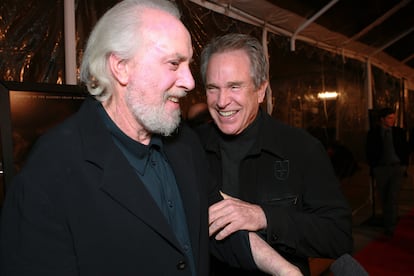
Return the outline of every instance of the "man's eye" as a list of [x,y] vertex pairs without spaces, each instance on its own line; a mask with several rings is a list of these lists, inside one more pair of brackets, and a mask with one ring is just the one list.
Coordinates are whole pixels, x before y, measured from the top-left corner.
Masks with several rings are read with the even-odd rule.
[[177,69],[179,66],[181,64],[177,61],[171,61],[169,62],[171,66],[173,69]]
[[217,87],[208,87],[206,88],[207,92],[212,93],[214,93],[218,91]]
[[233,90],[238,90],[242,87],[239,85],[232,85],[231,88]]

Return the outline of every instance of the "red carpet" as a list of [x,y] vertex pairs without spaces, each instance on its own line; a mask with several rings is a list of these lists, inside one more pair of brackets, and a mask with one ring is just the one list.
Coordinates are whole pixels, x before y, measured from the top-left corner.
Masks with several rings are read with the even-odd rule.
[[399,221],[393,237],[389,237],[383,236],[370,243],[360,251],[353,256],[365,269],[371,276],[384,275],[414,275],[414,210],[411,210],[410,213],[403,217]]

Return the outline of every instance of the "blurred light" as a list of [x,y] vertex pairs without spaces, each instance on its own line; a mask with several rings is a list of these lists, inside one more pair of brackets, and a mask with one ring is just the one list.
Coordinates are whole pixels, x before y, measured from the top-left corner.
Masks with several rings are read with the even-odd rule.
[[330,92],[326,91],[324,92],[320,92],[317,97],[320,99],[327,99],[325,100],[332,99],[336,99],[338,97],[338,93],[336,91],[334,92]]
[[305,94],[304,97],[305,101],[307,101],[312,102],[317,100],[314,95],[310,94]]

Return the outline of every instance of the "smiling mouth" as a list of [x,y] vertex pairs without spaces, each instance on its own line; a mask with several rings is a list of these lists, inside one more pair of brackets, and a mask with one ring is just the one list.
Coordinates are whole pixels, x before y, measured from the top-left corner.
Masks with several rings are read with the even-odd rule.
[[181,91],[177,91],[173,93],[167,93],[170,94],[165,96],[167,96],[167,100],[175,103],[179,103],[180,99],[181,98],[185,97],[187,94],[187,92],[186,91],[180,90]]
[[167,98],[169,99],[167,100],[174,102],[175,103],[179,103],[179,99],[180,98],[171,96]]
[[218,111],[219,114],[224,117],[228,117],[233,115],[237,113],[237,111]]

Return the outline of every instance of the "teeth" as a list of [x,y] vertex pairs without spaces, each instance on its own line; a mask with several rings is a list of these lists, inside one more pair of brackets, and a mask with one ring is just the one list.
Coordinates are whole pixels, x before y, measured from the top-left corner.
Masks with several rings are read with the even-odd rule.
[[219,111],[219,113],[220,115],[225,117],[230,116],[236,113],[236,111]]
[[180,100],[176,97],[169,97],[168,99],[173,102],[178,103],[179,101]]

